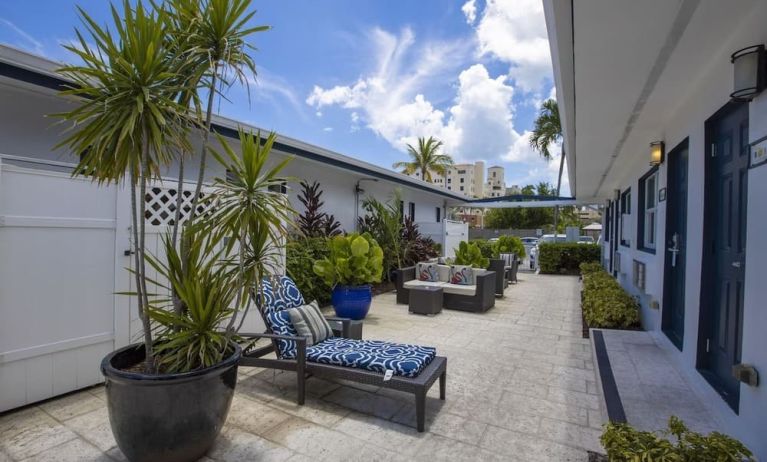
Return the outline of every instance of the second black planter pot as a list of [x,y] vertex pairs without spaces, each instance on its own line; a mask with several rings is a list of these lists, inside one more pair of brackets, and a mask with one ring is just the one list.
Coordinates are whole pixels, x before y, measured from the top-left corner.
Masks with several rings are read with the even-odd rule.
[[237,366],[242,350],[234,344],[234,353],[216,366],[201,370],[182,374],[150,375],[120,370],[142,361],[145,355],[143,345],[132,345],[113,352],[104,358],[101,368],[106,380],[106,394],[111,427],[119,448],[131,462],[148,462],[153,461],[176,462],[194,461],[201,457],[210,449],[224,424],[233,398],[237,377]]

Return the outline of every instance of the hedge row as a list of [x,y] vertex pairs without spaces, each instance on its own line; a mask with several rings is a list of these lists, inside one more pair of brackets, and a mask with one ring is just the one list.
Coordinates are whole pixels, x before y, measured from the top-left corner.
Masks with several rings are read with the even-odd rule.
[[575,275],[579,274],[579,266],[581,263],[594,262],[599,262],[601,258],[601,246],[597,244],[561,243],[543,243],[538,246],[538,263],[541,273],[546,274],[568,274]]
[[598,264],[592,263],[583,263],[581,267],[583,284],[582,307],[584,318],[589,327],[604,328],[617,328],[628,329],[640,327],[639,308],[634,298],[625,291],[615,279]]

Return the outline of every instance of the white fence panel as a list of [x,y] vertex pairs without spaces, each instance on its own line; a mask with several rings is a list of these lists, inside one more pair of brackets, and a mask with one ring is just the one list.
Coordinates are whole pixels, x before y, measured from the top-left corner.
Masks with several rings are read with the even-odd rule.
[[443,220],[440,222],[421,222],[417,223],[420,233],[431,238],[442,246],[442,256],[447,257],[454,257],[456,249],[461,241],[468,240],[468,224],[462,222],[450,220]]
[[101,358],[114,348],[115,207],[117,187],[99,187],[85,179],[72,178],[66,173],[17,166],[0,162],[0,411],[30,403],[103,381],[98,367]]

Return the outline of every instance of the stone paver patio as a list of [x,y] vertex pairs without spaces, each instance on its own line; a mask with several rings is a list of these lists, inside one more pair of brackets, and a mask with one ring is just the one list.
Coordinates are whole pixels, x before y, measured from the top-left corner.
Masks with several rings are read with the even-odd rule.
[[[334,460],[339,461],[473,460],[490,461],[586,461],[586,450],[601,451],[599,440],[602,418],[589,341],[582,338],[577,277],[519,274],[519,283],[510,287],[492,310],[481,315],[446,310],[433,318],[407,314],[407,306],[396,305],[394,293],[376,297],[364,329],[364,337],[437,346],[438,353],[448,357],[447,401],[438,400],[438,386],[432,387],[427,404],[427,432],[416,433],[413,396],[371,386],[309,379],[306,405],[295,405],[295,374],[243,368],[226,426],[207,460],[230,461]],[[86,460],[109,461],[124,460],[112,437],[105,405],[103,388],[97,387],[0,416],[0,462],[27,460],[77,461]]]

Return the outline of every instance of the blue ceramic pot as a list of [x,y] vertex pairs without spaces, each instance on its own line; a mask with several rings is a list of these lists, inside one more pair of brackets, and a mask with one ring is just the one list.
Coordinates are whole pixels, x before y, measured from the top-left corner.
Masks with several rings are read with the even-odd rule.
[[368,312],[372,301],[372,289],[370,285],[356,286],[348,286],[336,285],[333,289],[331,297],[331,301],[337,316],[357,320],[364,319]]

